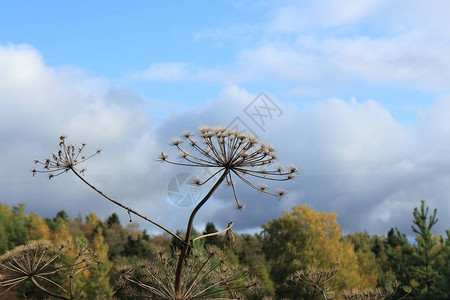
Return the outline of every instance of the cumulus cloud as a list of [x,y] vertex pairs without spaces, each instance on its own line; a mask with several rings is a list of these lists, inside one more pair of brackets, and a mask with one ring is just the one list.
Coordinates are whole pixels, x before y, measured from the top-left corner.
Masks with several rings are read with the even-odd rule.
[[[367,230],[371,233],[385,234],[393,225],[410,234],[411,212],[424,198],[430,207],[437,207],[440,220],[435,228],[441,233],[449,227],[450,213],[448,207],[450,176],[449,143],[450,97],[442,96],[418,114],[417,123],[406,125],[395,120],[387,108],[377,100],[355,99],[325,99],[301,108],[294,103],[285,103],[269,95],[278,110],[272,116],[263,104],[254,102],[256,95],[238,86],[225,87],[217,97],[169,115],[157,124],[152,122],[152,112],[145,104],[152,101],[138,96],[129,88],[113,85],[105,80],[90,77],[79,70],[52,68],[45,65],[39,52],[28,46],[0,46],[0,63],[9,67],[0,69],[0,148],[2,167],[0,171],[0,201],[9,204],[26,203],[27,208],[43,216],[51,217],[64,208],[72,217],[92,211],[104,217],[118,211],[123,223],[128,219],[128,215],[96,194],[68,173],[50,181],[43,177],[32,178],[30,172],[35,158],[44,158],[57,149],[58,136],[62,133],[68,135],[70,143],[87,142],[87,151],[94,151],[100,145],[105,152],[88,163],[86,178],[99,188],[119,200],[174,230],[184,228],[192,207],[185,208],[174,205],[167,197],[167,186],[173,176],[185,171],[204,177],[204,171],[172,167],[155,161],[160,151],[175,155],[170,149],[169,139],[182,133],[184,129],[194,129],[203,124],[239,125],[241,129],[251,130],[263,140],[274,145],[278,150],[281,164],[294,163],[303,171],[294,184],[282,184],[289,192],[287,197],[281,200],[256,193],[242,184],[237,184],[238,197],[247,205],[243,213],[234,210],[231,191],[223,188],[200,211],[196,220],[197,229],[202,230],[206,221],[214,221],[221,229],[230,221],[234,221],[237,230],[250,233],[272,218],[280,217],[282,211],[304,203],[318,210],[335,211],[344,230],[348,232]],[[264,127],[258,126],[253,105],[257,106],[266,123]],[[142,226],[152,232],[159,232],[153,227],[141,222]]]
[[[305,109],[300,109],[295,105],[278,103],[283,112],[280,117],[267,120],[268,124],[264,131],[257,127],[243,111],[253,100],[256,95],[250,95],[244,90],[235,87],[225,90],[218,99],[202,107],[166,120],[162,130],[165,136],[168,130],[174,128],[181,129],[192,123],[191,128],[200,124],[199,120],[216,124],[223,124],[239,115],[261,138],[277,147],[281,162],[297,164],[302,171],[295,184],[286,184],[289,194],[281,201],[258,194],[241,183],[237,185],[238,197],[247,205],[243,213],[235,211],[230,191],[224,190],[217,193],[198,215],[199,225],[212,220],[223,226],[229,221],[234,221],[236,228],[243,231],[256,230],[259,226],[294,206],[305,203],[318,210],[332,210],[338,213],[338,219],[346,233],[365,230],[371,233],[385,234],[391,226],[397,226],[409,235],[413,208],[420,205],[420,199],[425,199],[430,207],[438,207],[440,220],[435,229],[442,234],[449,226],[448,193],[443,192],[449,180],[447,162],[444,153],[448,146],[446,142],[440,144],[432,143],[431,138],[445,140],[445,130],[448,118],[445,99],[437,99],[434,105],[423,112],[420,121],[413,125],[400,124],[378,100],[365,101],[333,99],[315,102]],[[241,109],[225,110],[221,107],[237,107]]]
[[[143,180],[132,181],[138,175],[147,176],[155,155],[150,116],[142,111],[143,99],[133,93],[123,92],[126,88],[115,87],[102,80],[83,75],[78,71],[67,68],[60,70],[47,67],[43,62],[41,55],[32,47],[24,45],[12,45],[0,48],[0,61],[2,66],[8,66],[0,70],[0,135],[2,140],[0,144],[2,165],[0,173],[2,187],[0,194],[1,201],[10,204],[25,201],[28,209],[45,216],[54,215],[59,209],[64,209],[74,217],[80,211],[85,213],[91,210],[104,217],[115,209],[89,191],[68,174],[51,182],[41,177],[31,178],[30,171],[33,167],[33,159],[42,159],[57,151],[59,134],[67,134],[71,143],[87,142],[87,151],[95,151],[98,146],[105,147],[105,153],[89,163],[87,176],[106,190],[131,202],[145,197],[141,191],[147,186]],[[133,197],[126,193],[134,189]]]
[[[400,87],[412,90],[447,92],[450,79],[450,60],[447,54],[450,50],[450,34],[446,12],[449,8],[448,1],[398,1],[394,2],[382,0],[358,1],[335,1],[323,0],[313,2],[289,1],[273,6],[261,17],[261,21],[253,24],[235,24],[222,28],[207,28],[194,34],[193,39],[211,40],[213,44],[231,41],[238,45],[233,62],[205,67],[194,63],[160,64],[156,63],[146,71],[136,74],[136,78],[151,80],[178,80],[213,83],[221,85],[240,84],[270,84],[277,83],[287,87],[291,95],[316,94],[319,89],[322,93],[350,91],[356,85]],[[311,86],[321,86],[311,91]],[[241,36],[252,36],[247,39]]]

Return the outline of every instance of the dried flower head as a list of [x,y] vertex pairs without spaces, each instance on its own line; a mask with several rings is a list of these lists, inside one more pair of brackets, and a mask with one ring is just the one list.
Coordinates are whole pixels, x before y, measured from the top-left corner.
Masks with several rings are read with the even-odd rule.
[[[252,293],[258,292],[261,284],[257,278],[250,275],[248,269],[241,269],[237,266],[228,262],[227,257],[221,250],[209,244],[205,250],[193,249],[191,254],[186,261],[186,270],[188,271],[183,273],[181,299],[214,299],[218,296],[226,295],[236,299],[237,292],[243,290]],[[120,284],[119,298],[123,292],[128,296],[132,295],[140,299],[176,299],[173,279],[174,275],[177,258],[177,253],[166,251],[161,251],[160,249],[155,252],[155,258],[151,260],[146,260],[139,262],[134,266],[122,266],[117,269],[119,273],[120,277],[118,281]]]
[[343,298],[343,299],[364,300],[379,300],[392,299],[395,295],[395,299],[403,299],[412,291],[410,287],[403,286],[399,293],[400,285],[398,282],[394,282],[392,285],[388,285],[383,288],[370,289],[360,290],[355,289],[349,290],[345,290],[341,293]]
[[285,285],[296,285],[300,284],[305,285],[308,289],[308,293],[315,294],[317,290],[321,293],[324,299],[333,299],[335,295],[334,291],[332,291],[333,285],[333,281],[338,272],[338,265],[336,264],[334,268],[328,270],[324,269],[314,269],[310,268],[306,270],[300,270],[294,273],[287,278]]
[[[260,141],[255,137],[242,131],[221,127],[201,126],[199,129],[200,143],[195,140],[191,132],[184,133],[182,138],[175,138],[171,140],[171,145],[177,148],[181,161],[170,161],[167,154],[162,152],[160,156],[161,161],[177,165],[195,167],[208,168],[212,168],[216,170],[213,175],[202,182],[197,181],[196,184],[204,184],[219,174],[225,174],[226,183],[232,188],[236,205],[239,209],[243,209],[243,204],[238,201],[234,185],[234,179],[238,178],[254,189],[263,193],[275,196],[282,196],[286,193],[283,189],[275,193],[270,192],[268,186],[264,184],[260,185],[253,184],[247,177],[277,181],[284,181],[294,179],[298,173],[298,169],[292,165],[285,169],[278,166],[273,169],[269,169],[277,159],[276,151],[273,147]],[[185,144],[192,149],[193,153],[188,152],[182,145]]]
[[51,158],[48,158],[43,161],[35,160],[34,163],[42,166],[43,170],[32,169],[33,176],[37,173],[47,173],[49,179],[62,174],[71,170],[77,171],[83,175],[87,168],[79,168],[78,165],[82,163],[96,155],[101,153],[102,149],[97,149],[95,153],[88,156],[82,155],[82,152],[86,145],[85,143],[82,143],[80,147],[72,145],[66,145],[65,141],[67,137],[63,135],[60,136],[59,148],[60,148],[56,154],[52,152]]
[[[77,241],[73,249],[61,243],[56,243],[46,240],[30,241],[24,245],[19,246],[0,256],[0,287],[6,289],[0,295],[15,287],[17,285],[26,280],[30,280],[38,288],[47,294],[60,299],[73,299],[73,295],[71,286],[73,277],[83,270],[96,263],[95,258],[92,252],[85,242]],[[59,283],[55,281],[52,275],[65,272],[70,273],[69,288],[65,288]],[[72,264],[63,264],[58,261],[59,257],[66,251],[75,252],[75,257]]]

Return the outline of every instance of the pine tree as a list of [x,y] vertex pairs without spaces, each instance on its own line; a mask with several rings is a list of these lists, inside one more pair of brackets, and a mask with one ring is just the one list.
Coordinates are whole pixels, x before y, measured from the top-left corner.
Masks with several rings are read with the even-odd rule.
[[[220,238],[218,235],[214,235],[214,236],[207,237],[205,240],[205,244],[211,244],[216,246],[220,246],[221,245]],[[203,232],[204,235],[214,233],[218,231],[214,223],[212,222],[207,222],[205,229]]]
[[422,199],[420,209],[415,208],[413,212],[414,219],[412,229],[417,235],[416,240],[417,244],[414,248],[413,257],[413,265],[411,268],[412,275],[417,285],[416,288],[420,295],[428,299],[427,295],[434,289],[436,280],[439,276],[439,258],[443,251],[443,241],[434,236],[431,232],[431,228],[435,225],[438,220],[436,217],[437,209],[434,209],[433,214],[428,217],[428,207],[425,208],[424,202]]
[[422,199],[420,208],[415,208],[413,212],[413,221],[412,230],[416,235],[415,240],[416,244],[410,244],[405,235],[396,228],[394,233],[393,228],[388,234],[386,246],[386,252],[397,280],[403,285],[408,285],[412,287],[412,291],[411,296],[417,299],[447,299],[441,297],[442,294],[437,286],[437,282],[443,278],[443,257],[445,248],[445,244],[440,236],[434,236],[431,231],[432,227],[439,221],[436,217],[437,209],[434,210],[432,215],[428,215],[429,210]]

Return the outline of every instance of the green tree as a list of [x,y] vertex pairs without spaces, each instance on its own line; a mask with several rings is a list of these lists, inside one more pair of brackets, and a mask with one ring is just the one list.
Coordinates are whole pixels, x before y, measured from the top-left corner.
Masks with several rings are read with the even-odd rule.
[[118,215],[115,213],[112,214],[112,215],[108,217],[106,221],[108,228],[110,228],[115,224],[116,224],[120,225],[120,221]]
[[[221,246],[220,236],[216,235],[214,235],[206,238],[205,239],[205,245],[207,244],[211,244],[217,246]],[[218,231],[214,223],[212,222],[207,222],[206,227],[205,225],[205,230],[203,231],[203,235],[214,233]]]
[[85,278],[86,282],[84,288],[84,290],[88,295],[90,299],[98,299],[102,297],[111,297],[113,294],[113,289],[110,284],[109,280],[110,272],[112,268],[113,264],[108,258],[108,246],[105,242],[103,235],[103,229],[98,225],[97,229],[93,237],[92,244],[91,242],[92,248],[98,260],[102,263],[95,267],[96,268],[91,268],[87,273]]
[[450,230],[446,231],[447,238],[446,236],[445,244],[442,255],[439,261],[440,269],[436,282],[436,288],[431,294],[432,298],[437,299],[450,299]]
[[257,234],[253,235],[246,234],[236,235],[236,243],[233,251],[239,260],[239,264],[249,267],[252,271],[260,280],[262,285],[261,288],[261,293],[254,298],[250,299],[260,299],[261,296],[272,298],[275,294],[275,289],[273,285],[273,281],[271,280],[267,263],[265,256],[262,250],[263,245],[261,236]]
[[59,217],[60,218],[64,220],[65,221],[67,221],[69,219],[67,213],[63,210],[59,210],[61,211],[58,211],[54,219],[55,223]]
[[27,230],[24,224],[24,213],[25,205],[21,204],[12,207],[11,211],[8,206],[0,203],[0,255],[7,251],[25,243],[27,239]]
[[27,240],[34,240],[43,239],[50,240],[51,238],[51,231],[44,219],[33,213],[30,213],[24,217],[25,222],[24,223],[25,226],[27,230]]
[[379,252],[380,250],[376,246],[380,247],[376,243],[376,239],[372,239],[370,235],[366,232],[358,232],[360,233],[349,234],[344,238],[347,239],[353,244],[355,252],[358,258],[358,263],[360,271],[365,276],[367,285],[372,285],[376,284],[378,278],[379,268],[376,262],[376,254],[371,250],[375,248]]
[[436,280],[439,276],[439,258],[444,250],[442,238],[434,236],[431,232],[431,228],[435,225],[438,220],[436,217],[437,209],[435,209],[432,215],[428,216],[428,207],[425,208],[425,204],[422,199],[420,209],[414,208],[413,215],[414,218],[412,228],[413,232],[417,234],[416,239],[417,243],[414,248],[413,255],[414,262],[411,268],[412,275],[414,280],[414,286],[417,292],[425,299],[429,299],[429,295],[435,287]]
[[[385,243],[386,250],[386,254],[389,262],[389,270],[385,270],[385,272],[379,282],[380,285],[386,285],[390,284],[392,280],[398,280],[402,285],[411,286],[411,266],[413,251],[413,247],[408,240],[405,234],[401,233],[396,227],[395,229],[391,228],[388,233]],[[394,276],[390,276],[389,272],[392,272]]]
[[[405,234],[401,233],[396,227],[395,232],[392,228],[388,234],[386,251],[396,278],[404,285],[410,285],[413,289],[411,295],[418,299],[431,299],[438,294],[436,285],[439,279],[443,277],[442,260],[445,250],[445,246],[442,237],[433,235],[431,230],[438,220],[436,217],[437,209],[434,209],[433,214],[428,215],[429,210],[422,199],[420,208],[415,208],[413,212],[413,221],[412,230],[416,235],[415,240],[416,244],[410,244]],[[446,299],[438,297],[437,299]]]

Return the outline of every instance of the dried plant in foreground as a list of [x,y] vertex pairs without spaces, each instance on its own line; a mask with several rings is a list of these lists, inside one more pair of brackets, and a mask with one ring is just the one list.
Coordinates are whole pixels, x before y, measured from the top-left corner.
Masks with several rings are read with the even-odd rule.
[[313,269],[301,270],[296,272],[288,277],[285,284],[288,285],[293,284],[297,285],[302,284],[308,287],[308,293],[311,294],[311,299],[314,299],[315,295],[320,293],[325,300],[330,299],[334,299],[335,294],[332,290],[333,284],[333,280],[338,272],[338,266],[336,265],[333,269],[329,270],[319,269],[317,270]]
[[185,267],[187,271],[183,273],[182,282],[182,290],[181,297],[177,297],[175,291],[174,278],[178,257],[174,253],[163,250],[156,251],[154,260],[140,262],[136,267],[127,265],[118,268],[120,276],[118,283],[118,295],[123,298],[144,299],[212,299],[216,297],[229,297],[234,299],[238,299],[239,291],[243,290],[253,292],[259,291],[260,287],[260,283],[258,279],[249,275],[248,270],[239,268],[239,266],[229,264],[225,255],[221,250],[214,246],[207,245],[206,250],[193,249],[191,254],[187,260]]
[[[193,180],[195,184],[202,185],[217,177],[218,178],[211,189],[197,205],[192,212],[189,219],[176,271],[175,290],[178,297],[181,297],[182,273],[185,260],[191,247],[190,242],[194,218],[199,209],[205,204],[220,185],[225,181],[227,185],[231,187],[237,208],[241,210],[244,206],[238,199],[234,184],[235,179],[241,180],[253,189],[266,194],[277,196],[282,196],[286,193],[284,189],[279,189],[276,193],[270,192],[265,184],[255,185],[248,177],[261,180],[284,181],[294,179],[299,170],[293,166],[286,168],[279,166],[269,169],[277,159],[276,152],[274,148],[260,141],[253,136],[238,130],[231,130],[224,127],[217,127],[203,126],[199,128],[200,141],[196,140],[190,131],[186,131],[181,138],[173,138],[170,145],[176,147],[181,161],[171,161],[165,152],[160,153],[160,160],[174,165],[214,169],[214,173],[203,181],[199,178]],[[192,153],[185,148],[185,144]]]
[[182,241],[180,237],[158,223],[146,217],[134,210],[113,199],[88,182],[83,176],[86,170],[85,166],[80,169],[79,165],[85,162],[89,159],[101,153],[102,149],[97,149],[96,152],[86,157],[82,152],[87,144],[82,143],[80,147],[70,144],[66,144],[66,136],[60,135],[59,149],[56,154],[52,152],[51,157],[42,161],[36,160],[33,162],[43,168],[39,170],[35,168],[32,171],[33,176],[39,173],[46,174],[50,180],[55,177],[71,171],[72,172],[87,185],[106,199],[128,211],[129,215],[131,213],[157,226],[179,240]]
[[[136,211],[113,199],[88,182],[83,176],[86,169],[78,166],[102,151],[98,149],[94,154],[87,156],[82,155],[85,145],[78,147],[67,145],[65,136],[60,136],[59,151],[43,161],[36,160],[35,163],[43,168],[42,170],[33,169],[31,174],[43,173],[47,174],[49,179],[71,171],[80,179],[91,188],[108,200],[131,213],[157,226],[174,237],[182,244],[179,254],[176,258],[177,262],[174,277],[174,299],[183,299],[184,274],[183,269],[187,263],[186,260],[192,250],[194,241],[206,237],[206,235],[191,240],[194,218],[201,207],[207,202],[217,189],[224,182],[231,187],[234,200],[238,209],[242,210],[244,206],[238,199],[234,184],[234,180],[240,180],[252,188],[262,193],[280,197],[286,194],[285,189],[279,189],[275,192],[270,192],[267,185],[253,183],[249,178],[261,180],[284,181],[294,179],[298,172],[297,168],[293,166],[286,168],[279,166],[270,169],[277,159],[276,152],[274,148],[260,141],[256,138],[239,130],[231,130],[224,127],[216,127],[204,126],[199,129],[200,143],[196,140],[190,132],[185,132],[182,138],[175,138],[170,142],[176,148],[182,161],[175,161],[169,160],[168,155],[162,151],[160,161],[176,165],[215,169],[213,175],[204,180],[197,178],[194,183],[198,185],[202,185],[215,179],[214,185],[192,211],[188,222],[185,237],[182,238],[160,224]],[[216,233],[229,232],[233,224],[229,224],[225,230]],[[194,154],[183,148],[183,144],[187,144]]]
[[399,290],[401,288],[404,294],[402,297],[395,299],[402,299],[408,295],[411,291],[411,288],[408,287],[400,287],[400,284],[397,282],[393,282],[392,286],[388,286],[383,289],[381,288],[361,290],[349,290],[341,292],[343,299],[360,300],[378,300],[393,299]]
[[[81,291],[76,297],[73,287],[73,278],[82,271],[98,263],[95,259],[94,254],[84,241],[77,242],[75,248],[69,247],[61,243],[56,243],[46,240],[30,241],[24,245],[14,248],[0,257],[0,296],[19,284],[27,280],[31,281],[35,287],[49,295],[59,299],[67,299],[86,298],[85,294]],[[52,277],[56,274],[65,273],[69,279],[68,287],[63,287],[61,283],[56,282]],[[72,262],[66,265],[59,262],[58,258],[68,252],[74,252],[75,256]]]

